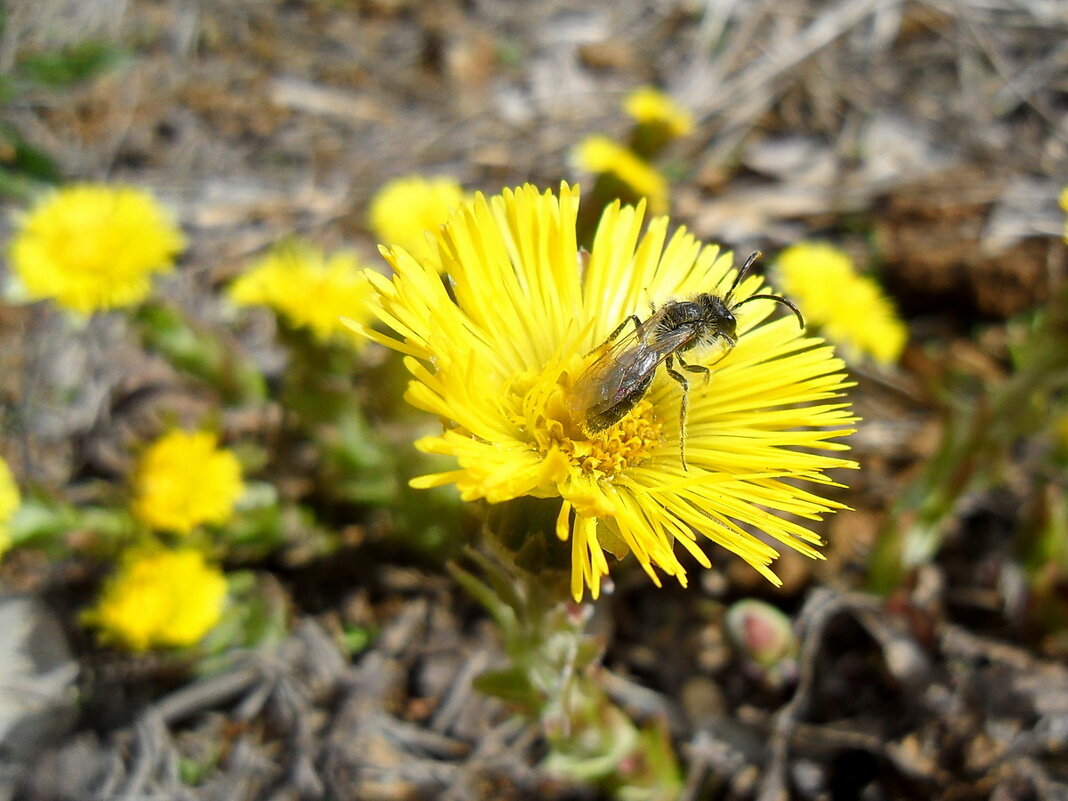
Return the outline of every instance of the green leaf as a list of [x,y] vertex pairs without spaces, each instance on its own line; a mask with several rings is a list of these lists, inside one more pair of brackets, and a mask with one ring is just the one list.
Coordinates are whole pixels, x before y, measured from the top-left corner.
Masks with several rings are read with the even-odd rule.
[[[29,143],[10,127],[0,123],[0,195],[19,200],[26,200],[36,191],[40,189],[40,183],[57,183],[61,178],[59,168],[53,159],[45,152]],[[3,91],[3,84],[0,82],[0,95]]]
[[111,67],[119,61],[124,52],[112,44],[89,40],[56,50],[47,51],[28,56],[19,63],[19,71],[26,79],[54,88],[70,86],[88,79]]
[[365,650],[373,641],[375,637],[375,632],[371,628],[353,625],[345,628],[343,632],[343,645],[346,651],[350,655],[355,655]]
[[150,302],[142,305],[137,311],[134,319],[140,324],[142,342],[146,348],[161,353],[173,366],[215,387],[227,403],[255,403],[263,400],[267,395],[266,381],[258,369],[218,332],[197,324],[186,317],[182,311],[166,304]]
[[0,74],[0,105],[7,103],[14,97],[15,93],[14,82],[6,76]]
[[544,704],[544,700],[529,681],[524,671],[515,667],[501,669],[485,671],[474,679],[473,686],[481,692],[501,699],[520,708],[528,714],[537,715]]
[[36,548],[54,555],[69,556],[70,550],[67,539],[71,533],[79,530],[92,533],[99,542],[105,545],[124,542],[134,536],[137,527],[127,510],[120,508],[107,508],[92,506],[76,507],[46,498],[29,497],[24,499],[8,523],[12,548]]

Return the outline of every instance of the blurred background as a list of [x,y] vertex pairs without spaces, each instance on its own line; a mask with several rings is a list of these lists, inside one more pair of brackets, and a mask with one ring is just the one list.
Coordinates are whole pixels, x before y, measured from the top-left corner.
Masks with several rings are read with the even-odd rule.
[[[0,466],[0,587],[0,790],[7,799],[381,799],[1054,799],[1068,795],[1068,307],[1063,189],[1068,181],[1068,5],[1058,0],[495,2],[488,0],[5,0],[0,7],[0,269]],[[760,249],[770,285],[790,296],[847,360],[859,430],[847,440],[861,469],[836,474],[831,498],[852,508],[819,523],[826,561],[783,555],[778,589],[723,550],[683,588],[654,588],[633,564],[613,565],[614,588],[584,622],[544,616],[597,653],[581,664],[603,695],[580,727],[597,735],[576,745],[566,710],[532,707],[491,670],[506,661],[500,615],[470,588],[472,552],[482,517],[450,487],[412,490],[409,478],[450,467],[411,445],[441,424],[402,402],[407,375],[397,355],[354,339],[334,323],[363,301],[357,268],[388,271],[376,245],[407,240],[388,220],[413,217],[415,242],[465,196],[530,183],[554,189],[564,180],[582,184],[584,208],[639,200],[741,258]],[[34,287],[18,242],[46,217],[49,192],[76,185],[137,187],[147,209],[129,236],[152,234],[167,265],[136,305],[78,304]],[[180,499],[162,521],[146,487],[155,468],[171,483],[209,474],[219,497]],[[278,263],[316,275],[317,290],[270,282]]]

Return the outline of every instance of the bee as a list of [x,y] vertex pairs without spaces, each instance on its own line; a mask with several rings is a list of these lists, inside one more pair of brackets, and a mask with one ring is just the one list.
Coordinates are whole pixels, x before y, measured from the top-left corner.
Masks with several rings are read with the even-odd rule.
[[[635,314],[629,315],[598,348],[605,351],[577,379],[570,393],[569,407],[588,435],[608,428],[623,418],[646,394],[661,363],[665,365],[666,373],[681,386],[680,417],[680,458],[684,470],[688,469],[685,456],[685,437],[689,387],[689,381],[676,367],[709,380],[711,372],[708,366],[687,362],[683,354],[700,345],[722,345],[721,360],[737,343],[737,322],[734,312],[741,306],[755,300],[769,300],[785,305],[795,314],[802,330],[805,324],[803,316],[796,306],[784,297],[772,294],[756,294],[734,304],[732,294],[762,254],[755,251],[747,259],[726,293],[722,297],[715,291],[699,294],[691,300],[671,300],[652,312],[644,322]],[[629,323],[634,329],[625,336],[620,336]]]

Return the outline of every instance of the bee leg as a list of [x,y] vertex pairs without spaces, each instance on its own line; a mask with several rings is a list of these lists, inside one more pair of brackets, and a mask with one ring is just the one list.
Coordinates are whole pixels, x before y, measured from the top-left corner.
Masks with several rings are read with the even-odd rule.
[[678,382],[682,388],[682,394],[680,406],[680,459],[684,471],[688,471],[685,455],[686,421],[687,417],[689,384],[687,380],[681,373],[674,369],[673,356],[669,354],[665,360],[665,368],[668,375]]
[[642,332],[642,321],[637,315],[631,314],[619,324],[599,347],[602,348],[613,342],[621,333],[628,323],[632,323],[639,334]]
[[691,373],[703,375],[704,383],[707,384],[710,379],[711,371],[707,366],[687,363],[683,359],[680,354],[675,354],[680,366],[687,371]]

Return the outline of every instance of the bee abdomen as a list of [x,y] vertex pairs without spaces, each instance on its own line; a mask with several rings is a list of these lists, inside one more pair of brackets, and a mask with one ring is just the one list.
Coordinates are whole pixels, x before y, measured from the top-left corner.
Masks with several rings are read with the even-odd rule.
[[583,420],[583,429],[590,434],[597,433],[610,427],[619,421],[631,411],[644,396],[653,379],[653,373],[649,373],[638,382],[627,388],[625,392],[618,394],[613,403],[605,408],[599,408],[602,404],[596,405],[587,410]]

